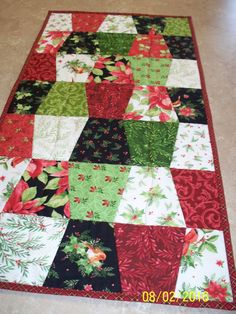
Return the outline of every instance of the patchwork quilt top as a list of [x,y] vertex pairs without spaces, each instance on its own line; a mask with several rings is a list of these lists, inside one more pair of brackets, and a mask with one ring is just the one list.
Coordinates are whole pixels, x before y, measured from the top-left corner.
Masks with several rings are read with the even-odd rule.
[[0,288],[47,293],[86,296],[109,299],[175,304],[204,307],[235,309],[235,272],[229,230],[211,117],[196,42],[190,17],[172,17],[119,14],[53,11],[49,13],[7,102],[0,126]]

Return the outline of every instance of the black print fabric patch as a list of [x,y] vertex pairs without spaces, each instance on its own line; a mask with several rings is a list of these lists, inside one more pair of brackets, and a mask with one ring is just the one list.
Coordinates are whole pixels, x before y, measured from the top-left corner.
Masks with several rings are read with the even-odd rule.
[[97,223],[85,221],[70,220],[68,226],[47,277],[43,286],[93,291],[117,292],[121,291],[120,280],[114,234],[114,229],[107,223]]
[[191,37],[177,36],[167,36],[165,35],[163,36],[173,58],[178,59],[190,59],[194,60],[196,59],[193,42]]
[[122,120],[100,119],[94,119],[90,118],[87,122],[84,129],[79,138],[70,158],[71,161],[85,161],[97,163],[125,164],[130,164],[130,156],[126,137],[124,129]]

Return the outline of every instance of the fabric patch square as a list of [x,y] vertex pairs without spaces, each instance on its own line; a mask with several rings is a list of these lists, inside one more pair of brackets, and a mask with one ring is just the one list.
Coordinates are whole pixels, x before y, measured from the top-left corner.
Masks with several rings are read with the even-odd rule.
[[117,210],[121,199],[122,194],[128,178],[130,167],[127,167],[115,165],[101,165],[89,163],[76,163],[70,164],[69,175],[69,186],[70,184],[69,196],[71,207],[71,218],[76,219],[109,222],[113,222]]
[[185,227],[185,223],[184,219],[170,171],[169,169],[160,167],[159,168],[143,167],[132,166],[129,174],[128,181],[124,189],[117,213],[114,221],[122,223],[131,224],[159,225],[166,226]]
[[129,61],[127,57],[119,56],[106,56],[102,57],[99,57],[95,64],[94,69],[93,69],[91,74],[88,79],[88,83],[93,81],[96,83],[111,83],[129,84],[133,84],[133,74],[130,65]]
[[56,54],[58,50],[62,45],[66,39],[70,34],[70,32],[62,32],[54,31],[50,31],[48,32],[44,32],[39,40],[35,50],[39,53],[48,53],[54,55]]
[[97,57],[92,55],[86,54],[68,54],[64,55],[57,55],[56,60],[56,79],[57,81],[78,82],[86,82],[90,73],[94,66]]
[[51,13],[47,24],[44,30],[44,32],[49,31],[63,31],[61,32],[68,31],[72,31],[72,14],[70,13]]
[[134,86],[130,84],[96,84],[93,82],[86,85],[86,91],[88,104],[89,116],[96,118],[119,119],[121,120],[129,101],[132,94],[133,88]]
[[233,302],[232,290],[230,280],[223,232],[218,230],[196,229],[187,229],[186,231],[185,240],[177,282],[175,289],[175,297],[184,298],[184,290],[189,292],[194,291],[195,294],[207,292],[210,301],[227,302]]
[[86,13],[72,13],[72,21],[73,31],[78,32],[96,32],[99,27],[104,20],[107,15],[107,14]]
[[29,159],[24,159],[20,157],[8,158],[4,157],[0,157],[0,193],[1,191],[0,200],[0,212],[1,212],[5,205],[13,190],[24,172],[30,161]]
[[171,122],[178,121],[177,115],[172,104],[166,88],[162,86],[135,86],[127,107],[123,115],[123,119],[128,120],[139,120],[150,121]]
[[38,286],[42,286],[46,278],[66,228],[67,223],[67,219],[55,219],[43,217],[19,215],[3,213],[0,216],[0,243],[1,247],[0,256],[0,275],[1,281]]
[[50,160],[69,160],[70,156],[77,141],[86,123],[88,118],[84,117],[67,117],[45,116],[35,115],[35,122],[33,142],[33,152],[32,154],[33,158],[45,159]]
[[192,88],[201,89],[201,85],[197,61],[193,60],[187,60],[173,59],[170,68],[168,78],[165,85],[169,87],[175,87]]
[[32,147],[34,124],[34,115],[26,115],[10,114],[6,114],[2,120],[0,124],[0,156],[28,158],[32,156]]
[[150,35],[137,35],[135,40],[133,43],[131,48],[129,52],[129,56],[137,56],[151,58],[172,58],[172,56],[168,48],[162,35],[158,34],[156,35],[152,33],[148,34]]
[[164,39],[168,47],[173,58],[178,59],[196,59],[192,37],[176,36],[167,36],[163,35]]
[[215,172],[208,171],[192,170],[175,169],[171,169],[171,173],[174,181],[178,196],[184,215],[187,227],[193,228],[222,229],[221,224],[222,218],[221,214],[220,203],[218,193],[218,187]]
[[43,115],[66,116],[88,116],[88,112],[87,103],[86,93],[84,84],[80,83],[68,82],[56,82],[36,112],[37,115]]
[[34,80],[47,81],[55,81],[56,79],[56,64],[55,55],[53,55],[46,53],[41,53],[33,52],[28,62],[27,63],[22,75],[22,80],[29,80],[36,81]]
[[182,122],[190,123],[207,124],[207,120],[203,98],[202,91],[199,89],[195,89],[173,88],[168,88],[168,93],[170,97],[173,104],[175,110],[178,116],[179,121]]
[[138,33],[141,34],[147,34],[152,30],[153,30],[157,33],[162,33],[164,29],[165,25],[165,18],[159,17],[142,16],[138,15],[133,15],[133,19]]
[[45,160],[32,159],[24,173],[21,179],[16,186],[5,205],[3,212],[17,214],[46,216],[55,218],[70,217],[70,208],[68,196],[68,162],[47,161]]
[[166,83],[168,76],[171,64],[171,60],[167,58],[159,58],[161,59],[153,58],[148,58],[128,56],[127,58],[129,59],[134,78],[134,81],[136,85],[153,85],[157,86],[162,85],[162,86],[167,84]]
[[177,36],[192,36],[188,18],[179,18],[173,17],[175,18],[165,18],[165,26],[162,34],[164,35]]
[[97,50],[98,44],[96,33],[74,32],[73,31],[63,44],[61,48],[59,50],[59,54],[95,54]]
[[208,127],[207,125],[197,124],[184,123],[180,123],[176,140],[173,156],[171,164],[171,168],[185,169],[202,170],[207,170],[214,171],[214,164],[209,134]]
[[122,291],[128,294],[139,294],[145,291],[170,291],[175,289],[182,249],[183,247],[185,228],[151,226],[140,226],[120,224],[115,224],[115,231],[116,245],[118,257]]
[[97,223],[91,222],[70,220],[68,226],[54,260],[52,266],[44,283],[44,286],[49,287],[90,291],[121,292],[120,280],[114,234],[114,230],[108,223]]
[[132,16],[124,15],[125,16],[119,15],[107,15],[105,19],[100,26],[97,31],[99,32],[108,33],[120,33],[137,34],[137,31]]
[[8,111],[10,113],[25,114],[29,114],[36,113],[37,110],[40,105],[52,87],[53,86],[53,82],[41,81],[21,81],[18,86],[17,90],[11,104],[10,105]]
[[95,163],[128,164],[130,163],[130,158],[128,146],[124,128],[123,125],[123,121],[119,120],[95,119],[89,118],[81,135],[77,142],[75,147],[70,158],[71,161],[87,161]]
[[135,35],[133,34],[110,33],[103,33],[99,32],[98,34],[97,32],[97,38],[98,38],[100,54],[103,55],[115,55],[119,54],[124,56],[127,55],[135,38]]
[[169,167],[171,162],[178,128],[178,123],[162,123],[150,121],[133,121],[124,121],[125,135],[126,133],[131,159],[133,164],[148,166],[158,166]]

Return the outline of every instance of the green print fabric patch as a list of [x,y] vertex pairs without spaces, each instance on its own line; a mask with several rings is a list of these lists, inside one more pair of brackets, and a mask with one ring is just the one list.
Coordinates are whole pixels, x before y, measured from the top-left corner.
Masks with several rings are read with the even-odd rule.
[[171,63],[171,59],[165,58],[159,58],[161,59],[154,58],[150,58],[138,57],[128,56],[127,58],[129,59],[134,78],[134,80],[135,84],[140,85],[146,85],[165,86],[168,76],[170,68]]
[[87,98],[86,97],[85,85],[81,83],[60,82],[56,82],[41,105],[40,106],[35,114],[47,115],[62,116],[88,116]]
[[124,121],[124,126],[127,138],[132,161],[135,164],[153,166],[158,166],[169,167],[171,162],[179,123],[161,123],[149,121]]
[[70,188],[69,197],[71,205],[71,219],[77,219],[112,222],[113,221],[121,199],[122,194],[129,176],[130,166],[123,166],[103,164],[83,163],[71,163],[69,171],[69,180]]

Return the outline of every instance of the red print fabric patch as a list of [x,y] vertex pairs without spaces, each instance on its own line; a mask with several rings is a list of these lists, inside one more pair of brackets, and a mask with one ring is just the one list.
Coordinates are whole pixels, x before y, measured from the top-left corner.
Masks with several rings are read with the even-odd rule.
[[86,15],[82,13],[75,13],[73,14],[72,15],[72,23],[73,31],[84,32],[96,32],[101,24],[104,20],[107,15],[105,14],[86,14]]
[[129,56],[141,56],[151,58],[172,58],[172,56],[166,43],[162,35],[150,32],[148,35],[138,35],[134,41],[131,48],[129,52]]
[[0,125],[0,156],[16,157],[20,157],[25,158],[31,157],[32,153],[33,130],[34,128],[34,115],[27,115],[7,114],[2,121]]
[[155,226],[155,227],[142,226],[119,224],[115,224],[115,232],[117,251],[119,263],[120,274],[122,290],[127,293],[142,293],[142,291],[174,291],[176,283],[184,240],[185,229],[172,227],[173,228]]
[[90,117],[98,118],[117,119],[121,119],[123,115],[128,104],[130,98],[132,94],[133,88],[134,86],[131,84],[97,84],[93,82],[86,85],[89,114]]
[[33,80],[52,81],[56,81],[56,60],[54,55],[51,55],[47,53],[39,53],[33,52],[28,62],[23,74],[22,79],[23,80]]
[[221,218],[219,198],[215,172],[208,171],[192,170],[171,169],[172,176],[175,184],[179,200],[182,208],[186,223],[186,227],[196,228],[221,229]]

